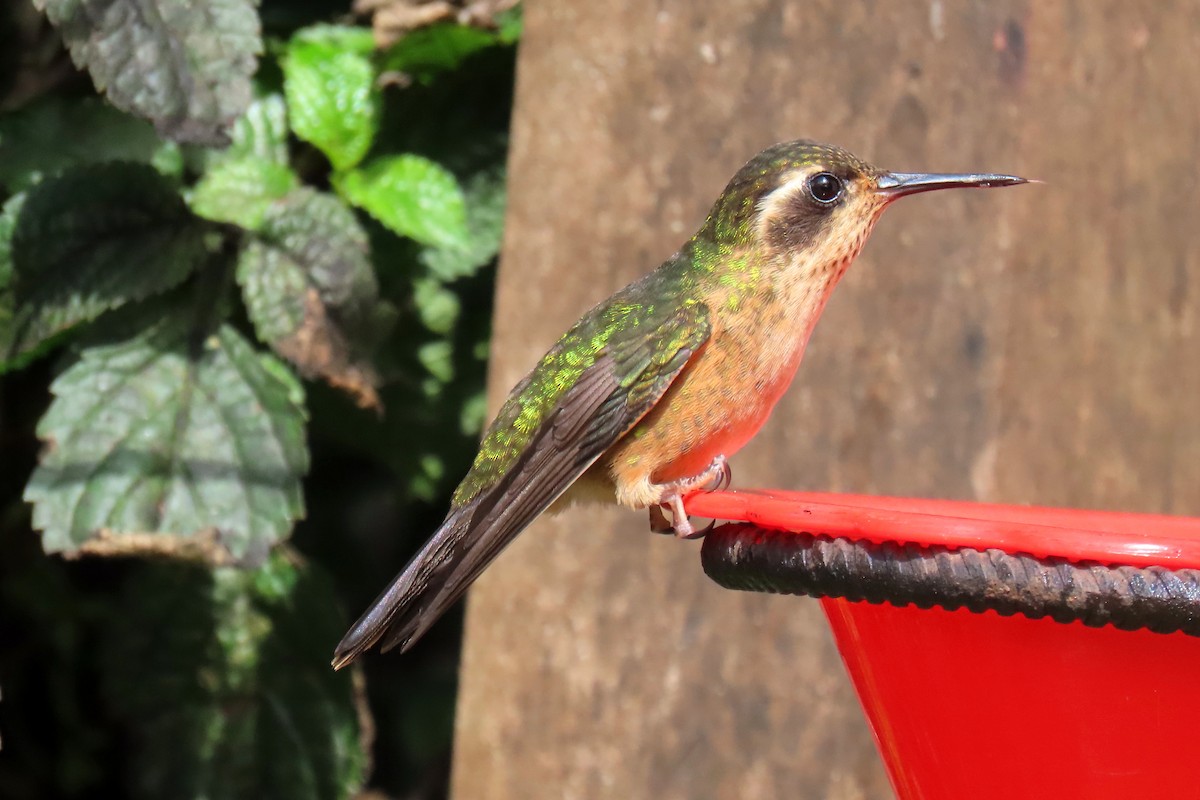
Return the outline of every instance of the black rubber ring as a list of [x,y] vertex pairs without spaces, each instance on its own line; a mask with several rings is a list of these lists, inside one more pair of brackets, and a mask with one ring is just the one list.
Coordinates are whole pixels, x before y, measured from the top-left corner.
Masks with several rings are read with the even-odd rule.
[[1160,633],[1182,632],[1200,637],[1200,570],[1100,565],[1009,554],[999,550],[952,549],[892,543],[879,544],[765,529],[740,522],[716,527],[706,535],[701,552],[703,569],[717,584],[730,589],[841,598],[902,606],[966,608],[977,613],[989,609],[1004,615],[1022,614],[1033,619],[1048,617],[1060,622],[1077,621],[1092,627],[1111,625],[1124,630],[1148,629]]

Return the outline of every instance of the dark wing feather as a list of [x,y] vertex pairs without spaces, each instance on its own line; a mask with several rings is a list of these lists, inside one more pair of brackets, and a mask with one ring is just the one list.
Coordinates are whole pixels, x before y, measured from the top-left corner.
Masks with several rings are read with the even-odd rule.
[[396,646],[405,651],[452,605],[513,538],[549,506],[608,449],[649,411],[709,335],[706,309],[699,305],[682,308],[649,336],[630,346],[607,348],[560,399],[506,476],[462,506],[454,509],[423,548],[354,625],[339,644],[332,664],[340,669],[382,639],[384,651]]

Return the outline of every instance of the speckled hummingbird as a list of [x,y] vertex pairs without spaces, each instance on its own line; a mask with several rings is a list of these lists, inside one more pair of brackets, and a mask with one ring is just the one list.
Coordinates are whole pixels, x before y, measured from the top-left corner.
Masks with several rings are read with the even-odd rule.
[[347,633],[336,649],[333,666],[340,669],[376,643],[407,650],[536,516],[579,500],[604,500],[635,509],[649,509],[652,530],[671,530],[662,509],[670,510],[676,536],[696,535],[682,504],[688,493],[729,483],[728,459],[758,431],[793,378],[815,324],[833,288],[858,253],[885,208],[899,197],[942,188],[1014,186],[1028,181],[1009,175],[900,173],[881,170],[836,147],[802,140],[769,146],[740,169],[717,200],[698,232],[658,268],[585,313],[511,392],[484,437],[474,464],[455,492],[448,515],[436,533]]

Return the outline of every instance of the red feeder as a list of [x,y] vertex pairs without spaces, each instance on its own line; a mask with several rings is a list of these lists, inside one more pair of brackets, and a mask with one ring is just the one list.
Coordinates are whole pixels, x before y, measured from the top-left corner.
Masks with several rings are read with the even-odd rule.
[[[1200,796],[1200,780],[1192,759],[1200,755],[1200,742],[1192,723],[1200,719],[1200,638],[1181,633],[1161,634],[1022,617],[822,599],[822,603],[898,796],[905,799],[1120,798]],[[702,517],[749,522],[760,527],[880,542],[889,541],[986,549],[1115,565],[1200,568],[1200,519],[835,494],[726,492],[694,495],[686,502],[689,512]]]

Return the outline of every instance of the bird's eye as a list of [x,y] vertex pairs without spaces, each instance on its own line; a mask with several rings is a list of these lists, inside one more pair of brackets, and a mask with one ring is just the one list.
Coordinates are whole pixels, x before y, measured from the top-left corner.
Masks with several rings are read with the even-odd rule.
[[827,172],[822,172],[811,177],[807,183],[807,187],[812,197],[818,202],[825,205],[833,204],[841,195],[843,190],[843,182],[836,176]]

